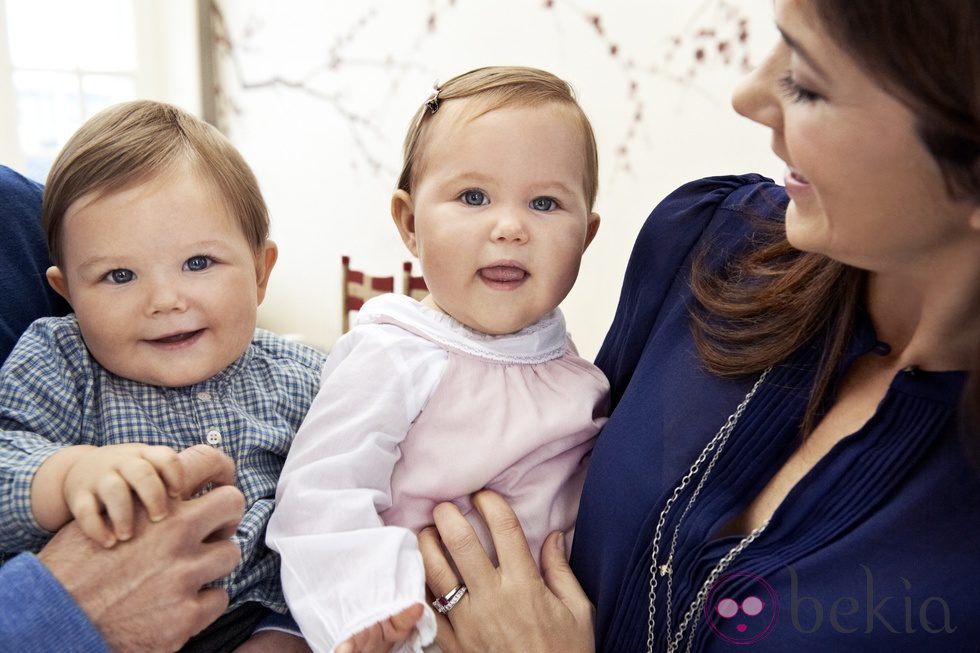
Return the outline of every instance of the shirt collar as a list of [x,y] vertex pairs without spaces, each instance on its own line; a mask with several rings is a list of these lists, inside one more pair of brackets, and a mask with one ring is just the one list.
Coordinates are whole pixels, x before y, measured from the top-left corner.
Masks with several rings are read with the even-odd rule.
[[500,362],[536,363],[555,359],[564,354],[566,343],[566,324],[561,310],[556,308],[537,322],[515,333],[502,335],[490,335],[471,329],[450,316],[406,296],[395,294],[387,294],[368,300],[358,313],[357,325],[395,321],[402,324],[412,330],[421,332],[436,342],[481,357]]

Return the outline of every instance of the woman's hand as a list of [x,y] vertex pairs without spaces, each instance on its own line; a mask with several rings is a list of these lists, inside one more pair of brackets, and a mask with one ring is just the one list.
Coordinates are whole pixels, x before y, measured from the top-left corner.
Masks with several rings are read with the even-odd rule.
[[[441,504],[434,509],[435,526],[424,529],[419,535],[420,547],[424,560],[427,584],[435,596],[443,596],[460,583],[465,583],[468,591],[446,616],[437,614],[438,628],[437,642],[444,653],[495,652],[575,652],[590,653],[594,651],[594,610],[567,563],[562,533],[554,532],[546,539],[541,552],[542,575],[538,571],[518,519],[507,503],[497,493],[482,491],[473,496],[473,503],[486,522],[495,546],[499,564],[495,567],[481,545],[472,527],[452,503]],[[458,578],[440,546],[440,538],[462,578]]]

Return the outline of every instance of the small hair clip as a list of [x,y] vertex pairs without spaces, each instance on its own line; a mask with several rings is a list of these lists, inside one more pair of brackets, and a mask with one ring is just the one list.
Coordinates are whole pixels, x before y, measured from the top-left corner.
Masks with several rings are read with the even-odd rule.
[[440,86],[438,80],[435,80],[432,91],[423,105],[428,109],[430,113],[434,114],[439,107],[439,100],[438,95],[440,91]]

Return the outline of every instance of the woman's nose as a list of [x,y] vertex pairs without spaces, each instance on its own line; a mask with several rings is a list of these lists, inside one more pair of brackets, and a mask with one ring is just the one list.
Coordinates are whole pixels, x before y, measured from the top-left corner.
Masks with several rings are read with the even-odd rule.
[[740,81],[733,94],[732,105],[739,114],[777,131],[782,131],[782,108],[778,95],[778,84],[779,76],[784,74],[787,63],[788,51],[783,43],[776,45],[759,66]]

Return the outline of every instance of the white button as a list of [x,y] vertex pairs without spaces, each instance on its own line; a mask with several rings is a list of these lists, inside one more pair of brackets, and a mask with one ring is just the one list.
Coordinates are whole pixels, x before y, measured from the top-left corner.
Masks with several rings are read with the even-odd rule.
[[208,402],[211,400],[211,396],[209,392],[203,391],[197,394],[197,399],[202,402]]
[[212,429],[207,432],[206,437],[207,442],[212,446],[216,446],[221,443],[222,437],[220,433],[217,429]]

